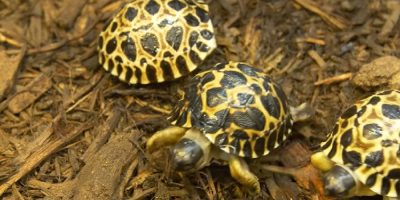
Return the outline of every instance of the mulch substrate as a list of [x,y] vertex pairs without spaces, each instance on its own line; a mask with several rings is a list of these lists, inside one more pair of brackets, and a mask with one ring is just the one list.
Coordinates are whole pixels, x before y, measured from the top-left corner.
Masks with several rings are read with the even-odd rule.
[[[337,117],[344,109],[357,100],[381,89],[396,88],[400,85],[400,61],[394,61],[382,76],[374,76],[379,70],[370,70],[368,75],[358,75],[359,69],[377,59],[384,59],[388,56],[400,57],[400,3],[396,0],[379,1],[345,0],[209,0],[210,14],[216,33],[218,48],[197,71],[184,78],[166,83],[147,85],[128,85],[107,74],[98,63],[97,52],[97,37],[107,21],[128,1],[96,0],[1,0],[0,6],[0,198],[5,199],[213,199],[333,199],[323,195],[319,172],[310,165],[309,157],[333,126]],[[269,162],[251,163],[260,179],[262,192],[258,197],[251,197],[231,178],[228,167],[214,164],[196,173],[181,174],[168,170],[168,155],[165,151],[157,162],[146,152],[144,146],[147,138],[156,131],[168,126],[167,117],[177,100],[187,80],[199,71],[212,67],[215,63],[229,60],[246,62],[257,67],[267,73],[283,87],[291,105],[296,106],[308,101],[316,113],[311,119],[295,125],[296,136],[289,140]],[[361,82],[354,81],[354,76],[361,76]],[[270,173],[284,169],[285,173]]]

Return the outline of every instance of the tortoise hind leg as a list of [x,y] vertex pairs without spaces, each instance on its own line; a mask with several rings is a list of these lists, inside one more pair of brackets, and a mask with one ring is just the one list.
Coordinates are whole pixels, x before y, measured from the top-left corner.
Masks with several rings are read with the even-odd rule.
[[247,188],[248,188],[251,194],[256,194],[260,193],[260,185],[258,181],[258,178],[250,171],[248,166],[246,162],[241,158],[237,156],[233,155],[231,155],[229,159],[229,166],[232,177],[233,177],[241,184]]
[[147,141],[146,146],[147,152],[151,153],[161,148],[162,147],[172,145],[178,142],[185,133],[187,129],[181,127],[173,126],[168,127],[168,128],[158,131],[151,136]]

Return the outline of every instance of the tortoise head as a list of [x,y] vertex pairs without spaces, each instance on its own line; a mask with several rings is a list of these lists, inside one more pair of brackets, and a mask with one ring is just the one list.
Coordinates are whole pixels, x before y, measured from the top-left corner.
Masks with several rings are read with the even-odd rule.
[[202,168],[209,164],[212,156],[211,150],[212,145],[210,141],[206,138],[204,134],[195,128],[190,128],[185,134],[172,148],[172,166],[175,170],[180,171],[194,171]]
[[335,165],[335,166],[323,175],[324,190],[326,195],[330,196],[341,197],[347,197],[351,195],[354,191],[356,188],[357,184],[357,180],[354,176],[354,175],[348,167],[339,165]]
[[204,166],[198,166],[204,154],[203,150],[200,145],[195,141],[191,139],[187,138],[183,138],[177,143],[176,143],[172,150],[172,167],[178,171],[189,171],[198,169]]

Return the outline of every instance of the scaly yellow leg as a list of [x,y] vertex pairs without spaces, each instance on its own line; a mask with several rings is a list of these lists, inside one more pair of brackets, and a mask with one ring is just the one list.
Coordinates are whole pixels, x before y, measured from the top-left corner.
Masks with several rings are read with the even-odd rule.
[[159,131],[158,131],[151,136],[147,141],[147,143],[146,148],[149,153],[151,153],[161,148],[161,147],[166,146],[172,145],[178,142],[180,138],[184,135],[187,130],[186,128],[179,127],[175,126],[171,126],[167,128]]
[[251,194],[256,194],[260,193],[260,185],[258,181],[258,178],[250,171],[248,166],[246,162],[241,158],[237,156],[233,155],[229,158],[229,164],[230,170],[232,177],[245,187],[248,188]]

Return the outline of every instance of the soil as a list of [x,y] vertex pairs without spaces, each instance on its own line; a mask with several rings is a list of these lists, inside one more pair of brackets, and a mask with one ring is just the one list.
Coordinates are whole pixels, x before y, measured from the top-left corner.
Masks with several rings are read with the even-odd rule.
[[[209,0],[210,15],[214,25],[218,48],[199,68],[188,76],[167,83],[146,85],[128,85],[111,76],[98,64],[97,51],[97,37],[106,23],[127,1],[97,0],[1,0],[0,5],[0,195],[3,199],[276,199],[333,199],[323,195],[320,173],[309,164],[309,157],[330,130],[341,112],[355,101],[369,95],[378,90],[399,88],[399,59],[390,65],[398,68],[393,72],[383,63],[384,75],[374,76],[380,67],[358,71],[365,65],[374,65],[373,60],[400,57],[400,3],[396,0],[379,1],[343,0]],[[260,180],[262,191],[258,196],[251,196],[236,182],[232,179],[226,166],[216,164],[194,173],[184,174],[168,170],[168,151],[159,152],[159,160],[145,152],[145,142],[154,132],[168,126],[167,118],[189,78],[200,71],[211,68],[216,63],[228,60],[246,62],[264,71],[283,87],[291,105],[296,106],[307,101],[316,114],[309,120],[296,124],[294,128],[296,135],[266,160],[248,161]],[[351,77],[361,77],[361,83]]]

